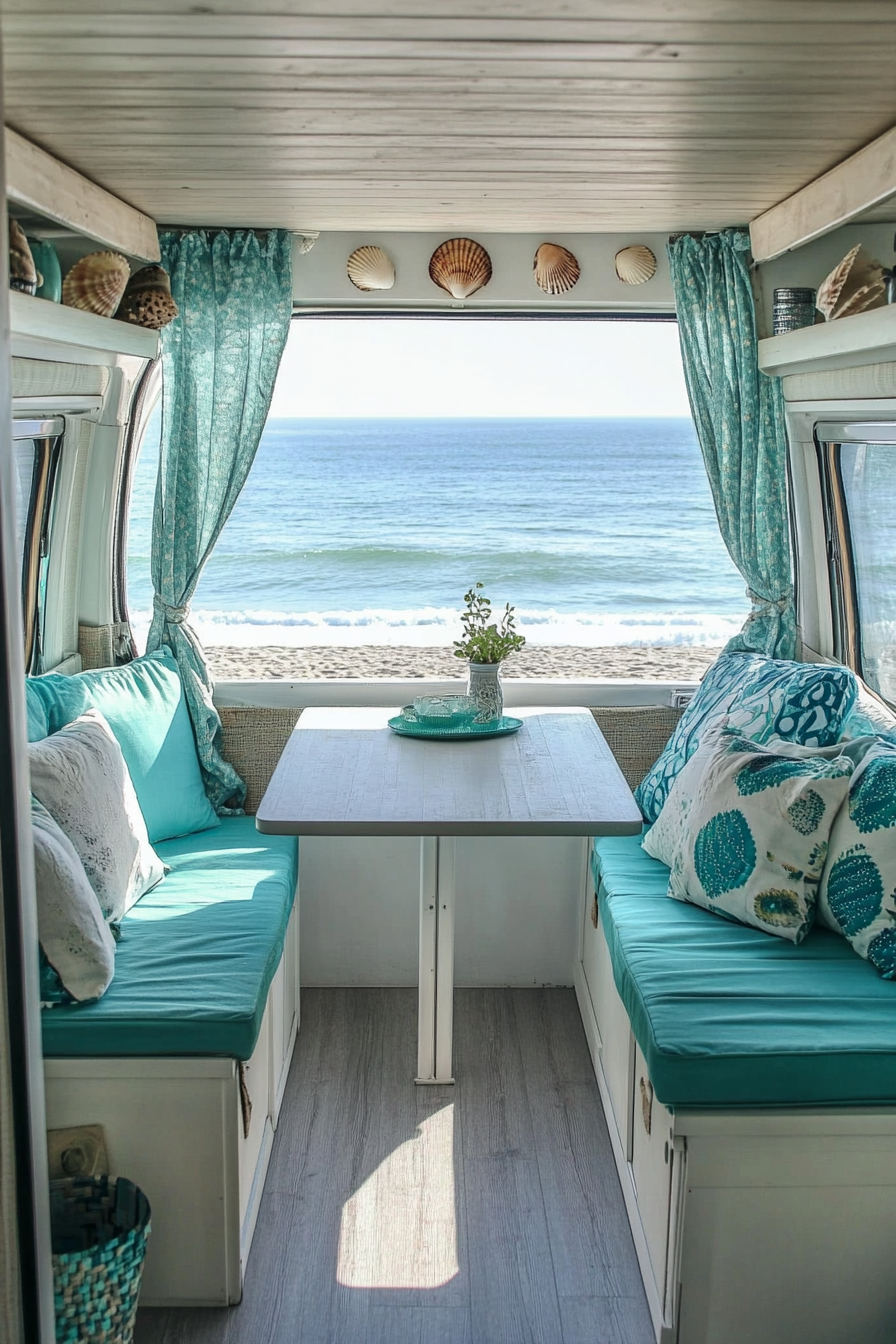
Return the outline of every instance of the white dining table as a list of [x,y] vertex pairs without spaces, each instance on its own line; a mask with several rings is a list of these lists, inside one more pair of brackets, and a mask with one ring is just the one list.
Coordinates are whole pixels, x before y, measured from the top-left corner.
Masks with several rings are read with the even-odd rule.
[[286,746],[256,813],[257,830],[271,834],[370,836],[403,835],[420,837],[418,1052],[417,1083],[452,1083],[453,1027],[455,867],[456,836],[589,836],[639,833],[643,820],[630,790],[589,709],[583,707],[513,708],[523,727],[513,735],[473,740],[433,740],[398,736],[387,725],[399,709],[336,707],[304,709]]

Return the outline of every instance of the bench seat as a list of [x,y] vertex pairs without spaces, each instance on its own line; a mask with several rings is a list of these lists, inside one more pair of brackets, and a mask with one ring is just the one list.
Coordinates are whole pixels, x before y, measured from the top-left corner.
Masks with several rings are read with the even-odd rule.
[[799,946],[666,897],[668,869],[645,853],[637,837],[607,837],[596,840],[593,865],[602,924],[617,989],[646,1062],[657,1098],[670,1108],[725,1108],[896,1105],[896,984],[885,980],[836,934],[817,927]]
[[123,918],[114,979],[103,998],[93,1003],[58,1007],[42,1012],[43,1047],[46,1058],[226,1056],[246,1062],[255,1051],[271,981],[279,964],[297,885],[298,863],[296,838],[258,834],[253,816],[223,818],[219,827],[156,844],[157,853],[172,869],[160,885],[145,895]]

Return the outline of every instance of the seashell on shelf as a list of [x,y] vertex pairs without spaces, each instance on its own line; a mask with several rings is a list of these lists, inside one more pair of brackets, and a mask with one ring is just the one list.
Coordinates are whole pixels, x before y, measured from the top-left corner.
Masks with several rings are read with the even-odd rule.
[[453,238],[441,244],[432,255],[429,265],[429,274],[432,281],[456,299],[464,299],[469,297],[487,284],[492,276],[492,267],[489,255],[481,245],[469,238]]
[[886,284],[883,278],[878,281],[862,286],[847,298],[839,303],[834,315],[837,319],[885,305],[885,298]]
[[635,285],[644,283],[655,275],[657,268],[656,257],[650,248],[645,245],[633,245],[622,249],[615,255],[615,266],[617,277],[626,284]]
[[534,262],[534,278],[539,288],[547,294],[556,295],[564,293],[573,288],[580,277],[580,266],[575,256],[565,248],[557,244],[546,242],[540,245],[536,252]]
[[849,252],[820,285],[816,300],[816,306],[828,321],[884,304],[885,284],[882,266],[859,244]]
[[154,330],[162,328],[178,316],[178,308],[171,295],[169,274],[160,265],[148,265],[135,272],[128,282],[115,315],[117,319]]
[[43,279],[36,268],[30,247],[23,230],[15,219],[9,218],[9,282],[10,288],[33,296]]
[[76,263],[64,278],[62,290],[63,304],[106,317],[112,317],[119,305],[130,275],[130,268],[126,258],[112,251],[102,251],[89,254]]
[[356,288],[364,292],[390,290],[395,282],[395,267],[386,252],[378,246],[366,245],[355,250],[347,260],[347,275]]

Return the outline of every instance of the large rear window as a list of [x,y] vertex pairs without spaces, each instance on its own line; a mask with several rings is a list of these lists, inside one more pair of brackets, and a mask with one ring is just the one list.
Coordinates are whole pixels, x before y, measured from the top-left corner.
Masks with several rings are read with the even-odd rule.
[[[528,646],[505,665],[507,676],[697,678],[746,617],[745,585],[724,549],[685,392],[675,322],[638,321],[312,318],[293,321],[266,427],[248,481],[199,583],[190,616],[218,678],[341,676],[463,676],[464,667],[451,655],[465,592],[478,580],[499,609],[510,601]],[[139,637],[152,611],[148,559],[154,469],[148,432],[132,495],[128,605]]]

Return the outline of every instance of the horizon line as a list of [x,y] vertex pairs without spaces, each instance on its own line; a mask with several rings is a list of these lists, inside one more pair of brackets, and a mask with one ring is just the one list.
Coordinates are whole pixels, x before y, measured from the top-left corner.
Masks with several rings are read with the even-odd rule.
[[552,414],[524,415],[485,413],[462,415],[451,414],[437,415],[402,414],[398,413],[378,413],[358,415],[313,414],[289,414],[281,415],[269,414],[266,420],[354,420],[358,421],[379,420],[519,420],[660,420],[679,419],[693,422],[693,417],[688,414],[675,413],[591,415]]

